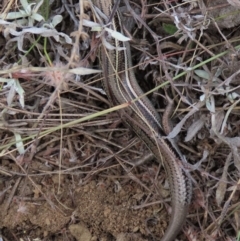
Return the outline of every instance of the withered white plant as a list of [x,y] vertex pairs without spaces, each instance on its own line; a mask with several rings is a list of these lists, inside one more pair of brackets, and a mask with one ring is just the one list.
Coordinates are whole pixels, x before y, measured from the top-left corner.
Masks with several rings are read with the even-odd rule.
[[[10,34],[17,37],[12,38],[8,41],[7,45],[12,42],[16,41],[18,45],[18,49],[23,52],[25,52],[22,47],[24,39],[27,39],[29,34],[39,35],[43,37],[52,37],[58,42],[72,44],[72,39],[66,34],[58,31],[54,28],[62,21],[63,17],[61,15],[57,15],[53,17],[50,23],[46,23],[44,17],[38,13],[37,13],[39,9],[43,2],[43,0],[36,4],[34,3],[28,3],[27,0],[20,0],[23,9],[20,9],[19,12],[10,12],[7,14],[0,14],[0,25],[4,26],[3,31],[5,38],[9,37],[9,33]],[[35,27],[34,25],[35,21],[39,22],[43,21],[40,27]],[[22,29],[20,31],[16,31],[16,28]],[[5,20],[16,20],[12,22]]]
[[21,86],[18,79],[12,78],[0,78],[0,83],[5,83],[4,87],[3,87],[4,89],[9,88],[9,91],[7,96],[7,100],[8,106],[12,106],[11,105],[16,94],[17,92],[19,96],[19,103],[20,103],[22,108],[24,108],[24,96],[25,92]]
[[[16,24],[20,26],[33,26],[35,21],[39,22],[44,20],[44,17],[41,15],[37,13],[39,9],[43,2],[43,0],[36,4],[37,3],[28,3],[27,0],[20,0],[21,6],[22,4],[23,9],[19,9],[19,11],[17,12],[10,12],[6,14],[0,14],[0,18],[2,19],[11,20],[16,20]],[[31,7],[34,6],[33,8]]]
[[62,20],[63,19],[61,15],[55,15],[50,23],[45,23],[41,26],[43,27],[36,27],[24,28],[20,31],[16,31],[15,29],[10,28],[8,32],[17,37],[10,39],[7,44],[11,43],[9,42],[17,41],[19,50],[24,52],[23,48],[22,50],[23,42],[24,38],[27,38],[26,34],[34,34],[39,35],[43,37],[52,37],[58,42],[72,44],[72,40],[67,34],[60,32],[59,32],[55,29],[56,25],[60,23]]

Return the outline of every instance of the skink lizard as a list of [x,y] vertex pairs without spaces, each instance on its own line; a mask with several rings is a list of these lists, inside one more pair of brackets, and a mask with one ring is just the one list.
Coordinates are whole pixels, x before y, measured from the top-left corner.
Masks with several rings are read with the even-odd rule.
[[[188,174],[181,165],[181,158],[167,139],[162,138],[164,133],[160,124],[161,120],[159,115],[148,98],[143,96],[143,92],[139,86],[132,67],[131,55],[129,42],[123,42],[113,38],[106,32],[101,36],[111,44],[115,49],[108,50],[103,43],[100,48],[100,57],[103,70],[103,84],[108,98],[112,106],[118,105],[124,103],[129,103],[128,107],[118,112],[122,118],[123,122],[141,138],[160,163],[163,163],[170,186],[172,211],[169,225],[161,241],[173,241],[181,229],[186,217],[192,194],[192,184]],[[116,9],[115,14],[113,10],[115,0],[92,0],[93,4],[100,14],[98,20],[101,25],[107,25],[107,27],[117,32],[123,33],[123,23],[121,13]],[[132,100],[137,99],[137,101]]]

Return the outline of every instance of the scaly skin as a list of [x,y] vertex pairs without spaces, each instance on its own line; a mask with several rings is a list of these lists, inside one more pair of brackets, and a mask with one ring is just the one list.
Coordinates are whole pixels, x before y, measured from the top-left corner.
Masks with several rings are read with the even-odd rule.
[[[169,225],[161,241],[172,241],[180,231],[188,213],[188,206],[191,201],[192,191],[192,184],[190,178],[181,165],[182,159],[168,140],[161,138],[164,134],[162,130],[160,117],[148,98],[142,94],[144,94],[139,86],[132,68],[130,47],[128,42],[121,42],[110,37],[106,31],[102,36],[112,45],[117,48],[121,47],[125,47],[124,51],[116,49],[112,50],[107,49],[104,45],[101,46],[100,57],[104,75],[103,84],[109,100],[112,106],[118,105],[128,102],[130,107],[119,111],[120,116],[127,126],[137,134],[144,142],[160,163],[163,163],[170,185],[172,211]],[[113,0],[93,0],[93,4],[103,12],[107,18],[99,19],[103,25],[108,23],[107,27],[118,32],[123,32],[121,12],[116,11],[109,24],[109,19],[113,11]],[[135,101],[131,100],[138,99]]]

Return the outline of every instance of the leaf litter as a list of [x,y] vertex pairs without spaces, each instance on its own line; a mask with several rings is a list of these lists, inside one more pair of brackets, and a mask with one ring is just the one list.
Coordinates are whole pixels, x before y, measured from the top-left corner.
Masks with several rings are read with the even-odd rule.
[[[0,86],[0,126],[1,130],[0,161],[0,215],[1,239],[6,240],[47,240],[74,239],[79,240],[148,240],[152,238],[160,239],[168,224],[170,207],[169,202],[169,187],[163,167],[155,161],[147,161],[136,167],[134,163],[149,159],[147,147],[123,125],[118,115],[114,112],[97,115],[100,111],[108,110],[109,106],[101,81],[101,63],[98,59],[98,49],[100,41],[93,28],[107,36],[102,44],[111,49],[108,38],[116,38],[120,41],[128,41],[135,38],[143,41],[130,42],[136,76],[144,92],[153,91],[148,96],[162,116],[166,107],[165,92],[173,100],[175,108],[171,117],[173,129],[165,138],[175,138],[188,163],[187,167],[194,183],[193,197],[188,218],[183,230],[179,235],[179,240],[235,240],[239,235],[239,172],[240,168],[239,105],[239,4],[234,0],[200,1],[136,1],[130,16],[135,17],[136,25],[131,37],[111,30],[108,25],[101,29],[95,23],[90,1],[34,1],[20,0],[0,3]],[[95,114],[95,118],[81,122],[81,118]]]

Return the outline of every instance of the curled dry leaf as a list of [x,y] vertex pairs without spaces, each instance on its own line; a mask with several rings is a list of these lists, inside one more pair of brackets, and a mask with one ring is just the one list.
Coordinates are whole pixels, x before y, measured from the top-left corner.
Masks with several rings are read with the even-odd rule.
[[99,73],[103,72],[100,70],[92,69],[88,68],[78,67],[79,68],[70,69],[69,72],[70,73],[81,75],[87,75],[92,74]]
[[228,156],[226,161],[224,167],[221,179],[219,180],[216,192],[216,201],[219,206],[220,206],[225,196],[227,185],[227,172],[230,162],[232,158],[232,154],[231,152]]
[[237,8],[240,8],[240,1],[238,0],[227,0],[228,2],[228,3]]
[[168,138],[172,139],[174,138],[178,135],[181,130],[181,129],[189,117],[191,116],[198,111],[201,107],[205,105],[206,104],[202,101],[200,101],[194,106],[193,107],[184,117],[173,129],[169,134],[167,137]]
[[186,142],[192,140],[192,139],[197,133],[204,125],[205,121],[205,119],[202,115],[200,118],[200,119],[195,120],[192,124],[188,129],[187,134],[187,136],[186,136],[184,141]]

